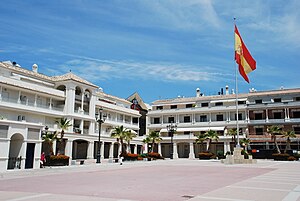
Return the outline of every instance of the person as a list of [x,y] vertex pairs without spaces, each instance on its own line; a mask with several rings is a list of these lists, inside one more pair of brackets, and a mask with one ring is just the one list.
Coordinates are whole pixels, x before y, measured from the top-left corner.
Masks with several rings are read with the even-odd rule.
[[121,151],[119,157],[120,166],[121,165],[122,165],[123,160],[123,156]]
[[43,151],[40,158],[40,167],[43,168],[44,168],[45,163],[46,161],[45,154]]

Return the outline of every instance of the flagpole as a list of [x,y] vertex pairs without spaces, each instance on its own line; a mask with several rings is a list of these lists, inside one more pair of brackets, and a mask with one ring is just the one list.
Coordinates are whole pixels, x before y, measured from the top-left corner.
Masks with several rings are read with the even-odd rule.
[[[236,126],[237,142],[236,147],[240,148],[239,135],[239,125],[238,120],[239,122],[238,107],[238,66],[235,61],[234,64],[235,62],[235,83],[236,99],[235,104],[236,102]],[[234,32],[234,46],[235,44],[235,30]],[[234,25],[236,25],[235,21],[236,19],[234,16]],[[235,46],[234,48],[234,53],[235,51]]]

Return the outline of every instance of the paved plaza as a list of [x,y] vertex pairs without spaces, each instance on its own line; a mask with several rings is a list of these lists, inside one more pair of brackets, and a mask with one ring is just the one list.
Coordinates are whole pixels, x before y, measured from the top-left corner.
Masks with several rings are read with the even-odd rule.
[[0,200],[11,201],[31,200],[48,201],[60,201],[64,200],[77,201],[81,200],[98,201],[182,201],[186,200],[191,201],[235,200],[246,201],[254,200],[261,201],[265,201],[269,200],[273,201],[282,200],[287,201],[300,200],[300,161],[286,162],[278,162],[267,160],[259,160],[257,164],[245,164],[225,165],[215,160],[206,161],[194,160],[180,159],[178,160],[173,160],[126,162],[121,166],[117,163],[108,163],[104,161],[102,164],[80,165],[65,167],[56,167],[33,170],[34,169],[9,171],[0,173]]

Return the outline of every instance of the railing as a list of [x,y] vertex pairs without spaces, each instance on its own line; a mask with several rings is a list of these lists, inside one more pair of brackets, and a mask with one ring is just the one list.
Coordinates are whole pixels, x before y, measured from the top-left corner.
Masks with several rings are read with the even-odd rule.
[[29,107],[36,107],[46,109],[58,111],[63,111],[63,108],[54,107],[50,107],[50,105],[42,104],[36,104],[36,106],[35,106],[33,101],[29,101],[28,99],[24,101],[20,101],[19,103],[19,99],[14,98],[2,97],[2,100],[0,102],[4,102],[8,103],[17,104],[25,105]]

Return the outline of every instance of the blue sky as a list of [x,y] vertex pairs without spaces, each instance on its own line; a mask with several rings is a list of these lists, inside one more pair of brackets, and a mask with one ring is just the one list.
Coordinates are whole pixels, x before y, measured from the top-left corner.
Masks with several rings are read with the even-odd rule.
[[233,42],[233,17],[237,18],[236,22],[240,33],[250,52],[257,62],[257,69],[249,74],[250,85],[239,76],[239,93],[248,92],[250,88],[264,90],[300,87],[300,68],[298,59],[300,55],[300,0],[258,0],[254,1],[238,0],[227,1],[219,0],[212,1],[206,0],[117,0],[104,1],[66,0],[38,1],[2,0],[0,6],[0,21],[1,25],[0,38],[0,61],[8,60],[15,61],[25,68],[30,69],[33,63],[39,64],[39,72],[50,76],[65,74],[70,70],[75,74],[103,88],[104,92],[120,97],[125,98],[135,92],[139,93],[145,102],[150,103],[158,99],[173,98],[179,95],[187,97],[194,96],[197,87],[206,95],[214,95],[227,85],[234,89],[235,69]]

